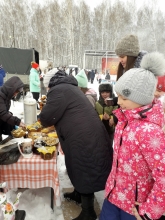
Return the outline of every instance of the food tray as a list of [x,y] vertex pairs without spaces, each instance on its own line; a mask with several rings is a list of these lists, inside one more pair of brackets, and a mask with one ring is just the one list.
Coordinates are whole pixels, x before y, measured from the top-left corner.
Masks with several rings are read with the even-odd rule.
[[28,132],[28,138],[31,138],[33,141],[42,136],[42,133],[40,132]]
[[41,141],[42,141],[44,146],[57,146],[59,142],[59,139],[58,138],[50,137],[42,137]]
[[34,124],[28,125],[26,127],[27,131],[34,132],[41,131],[41,130],[43,127],[39,121],[35,122]]
[[26,131],[21,128],[17,128],[19,129],[13,130],[12,129],[11,133],[14,138],[18,138],[25,137],[26,133]]

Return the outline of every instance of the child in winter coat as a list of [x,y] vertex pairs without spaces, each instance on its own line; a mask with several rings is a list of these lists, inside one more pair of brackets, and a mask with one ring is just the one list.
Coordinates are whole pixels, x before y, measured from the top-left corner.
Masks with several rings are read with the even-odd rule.
[[111,98],[115,95],[113,95],[113,90],[111,84],[107,83],[104,83],[99,85],[99,92],[100,96],[98,101],[96,102],[95,107],[95,108],[101,119],[107,131],[111,141],[111,145],[113,143],[114,131],[114,126],[110,126],[109,121],[111,119],[112,115],[112,111],[118,108],[118,106],[107,106],[106,100],[107,98]]
[[165,68],[165,60],[162,54],[155,52],[144,56],[141,63],[141,68],[134,68],[124,73],[116,83],[115,90],[118,95],[118,104],[120,105],[120,109],[115,110],[114,113],[119,120],[115,129],[114,146],[114,152],[112,169],[106,183],[106,198],[104,201],[100,217],[100,220],[124,220],[147,219],[159,219],[165,211],[165,137],[162,129],[162,125],[164,122],[163,112],[159,104],[153,102],[155,89],[156,91],[157,80],[156,76],[163,75]]

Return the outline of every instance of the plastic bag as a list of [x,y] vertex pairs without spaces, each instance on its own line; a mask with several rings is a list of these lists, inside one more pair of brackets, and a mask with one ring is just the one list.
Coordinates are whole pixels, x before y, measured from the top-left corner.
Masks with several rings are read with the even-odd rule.
[[17,162],[20,156],[20,153],[18,149],[17,143],[13,143],[13,144],[6,146],[0,149],[0,165],[6,165],[11,164]]

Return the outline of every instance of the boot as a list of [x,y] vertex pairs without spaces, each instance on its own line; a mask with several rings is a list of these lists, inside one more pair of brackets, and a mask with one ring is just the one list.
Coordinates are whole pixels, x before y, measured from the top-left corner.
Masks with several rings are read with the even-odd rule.
[[68,193],[64,193],[64,198],[68,200],[69,201],[73,201],[79,204],[81,204],[81,194],[74,189],[74,191],[70,193],[66,192]]
[[87,195],[81,195],[82,206],[82,210],[80,214],[77,218],[71,220],[96,220],[97,218],[97,216],[94,209],[94,194],[89,194]]

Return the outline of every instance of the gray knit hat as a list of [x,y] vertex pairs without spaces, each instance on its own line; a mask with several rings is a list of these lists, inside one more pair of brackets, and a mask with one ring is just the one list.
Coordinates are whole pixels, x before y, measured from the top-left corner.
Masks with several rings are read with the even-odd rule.
[[122,75],[116,83],[115,88],[116,93],[121,95],[127,99],[132,101],[141,105],[146,105],[152,103],[152,102],[154,98],[154,93],[156,89],[157,81],[156,75],[157,76],[159,76],[164,75],[165,69],[165,59],[163,54],[156,52],[151,52],[153,53],[149,53],[144,56],[141,62],[141,68],[134,68],[127,71]]
[[140,50],[139,45],[138,37],[134,35],[130,35],[126,36],[119,41],[116,47],[115,51],[118,56],[124,55],[129,56],[137,57],[138,55]]

